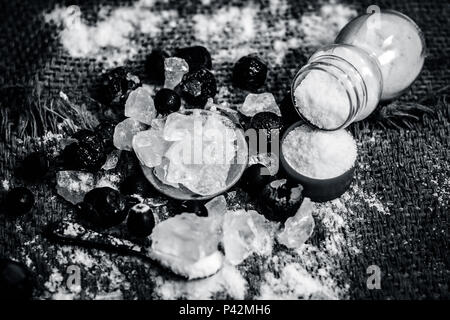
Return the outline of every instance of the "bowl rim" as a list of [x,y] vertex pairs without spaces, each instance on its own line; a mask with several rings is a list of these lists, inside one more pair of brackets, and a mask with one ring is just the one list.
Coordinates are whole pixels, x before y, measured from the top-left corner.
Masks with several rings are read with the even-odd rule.
[[[298,127],[303,126],[301,125],[309,126],[307,122],[301,120],[293,124],[286,129],[281,139],[280,144],[280,160],[281,164],[288,174],[293,178],[297,180],[302,183],[303,182],[314,184],[327,184],[340,183],[344,177],[347,177],[350,173],[354,172],[355,168],[356,162],[352,165],[352,167],[347,170],[343,173],[337,176],[330,178],[315,178],[303,175],[294,169],[288,162],[284,157],[283,148],[283,143],[288,134],[293,130]],[[318,130],[314,128],[314,126],[313,129]]]

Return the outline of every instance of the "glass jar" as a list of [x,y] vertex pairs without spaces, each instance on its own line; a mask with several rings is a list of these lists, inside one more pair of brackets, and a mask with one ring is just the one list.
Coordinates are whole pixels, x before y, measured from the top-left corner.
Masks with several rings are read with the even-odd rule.
[[362,15],[349,22],[341,31],[337,37],[335,43],[320,49],[312,55],[305,66],[299,71],[294,79],[291,92],[294,105],[301,116],[311,124],[321,129],[328,130],[335,130],[346,127],[353,122],[366,118],[376,107],[380,100],[385,100],[397,97],[411,85],[419,74],[423,66],[425,54],[425,44],[422,32],[412,20],[399,12],[388,10],[375,13]]

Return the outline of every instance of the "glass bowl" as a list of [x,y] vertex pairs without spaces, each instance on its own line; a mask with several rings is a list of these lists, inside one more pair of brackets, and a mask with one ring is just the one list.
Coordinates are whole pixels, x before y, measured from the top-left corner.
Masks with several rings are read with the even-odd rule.
[[248,146],[242,129],[227,116],[223,113],[218,111],[190,109],[177,112],[187,115],[192,114],[195,112],[200,112],[200,114],[206,116],[214,114],[218,114],[226,120],[228,125],[233,128],[236,134],[236,152],[231,164],[226,181],[225,187],[211,194],[205,195],[201,195],[193,192],[180,184],[180,187],[174,187],[166,184],[154,175],[154,168],[147,167],[141,163],[141,168],[143,173],[150,183],[160,192],[172,198],[180,200],[207,200],[217,196],[225,192],[237,183],[246,169],[248,161]]

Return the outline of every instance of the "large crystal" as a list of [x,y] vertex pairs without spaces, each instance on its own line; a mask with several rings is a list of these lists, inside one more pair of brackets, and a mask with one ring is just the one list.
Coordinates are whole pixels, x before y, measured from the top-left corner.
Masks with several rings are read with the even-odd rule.
[[148,167],[153,167],[157,166],[161,164],[162,158],[167,150],[170,146],[170,142],[163,139],[162,134],[162,130],[154,129],[144,131],[138,132],[134,137],[132,142],[133,148],[138,158],[142,163]]
[[169,115],[166,120],[164,128],[164,139],[170,141],[179,141],[185,138],[193,133],[195,127],[201,128],[202,124],[202,118],[199,114],[198,116],[192,115],[187,115],[176,112]]
[[226,182],[228,174],[230,167],[229,165],[201,165],[203,166],[198,166],[198,170],[187,171],[193,179],[189,179],[183,183],[184,186],[193,192],[202,195],[211,195],[218,192],[226,187]]
[[188,213],[184,213],[168,219],[156,225],[151,236],[152,241],[151,252],[154,258],[158,259],[162,264],[170,268],[175,272],[191,278],[203,277],[213,274],[221,267],[222,261],[222,256],[218,251],[218,246],[220,239],[220,235],[212,219],[205,217],[200,217],[194,214]]
[[295,216],[288,218],[285,223],[284,229],[278,233],[277,238],[278,242],[284,245],[289,248],[293,249],[298,248],[308,240],[312,234],[314,229],[315,224],[314,220],[312,216],[313,205],[309,198],[305,198],[302,203]]
[[271,93],[267,93],[255,94],[249,93],[245,99],[244,102],[239,111],[243,114],[249,117],[253,117],[256,114],[262,112],[272,112],[281,117],[281,112],[276,102],[274,97]]
[[153,100],[149,91],[144,87],[139,87],[130,93],[127,99],[125,106],[125,116],[132,118],[146,124],[150,125],[152,121],[156,116],[156,111]]
[[146,129],[146,125],[141,122],[131,118],[127,118],[118,124],[115,128],[113,138],[114,145],[117,149],[131,151],[132,149],[132,140],[135,134]]
[[181,81],[184,75],[189,72],[189,65],[184,59],[176,57],[172,57],[164,59],[165,76],[164,88],[174,89]]
[[56,187],[57,193],[65,199],[73,204],[76,204],[84,200],[84,195],[95,187],[95,179],[93,174],[85,172],[79,171],[60,171],[56,173]]
[[160,165],[156,166],[153,170],[155,177],[165,184],[173,187],[178,188],[180,184],[176,183],[170,183],[167,179],[167,173],[169,164],[169,160],[167,158],[163,157]]
[[254,252],[263,255],[269,255],[272,251],[273,243],[272,234],[276,224],[270,222],[257,212],[253,210],[248,211],[242,210],[236,211],[229,211],[224,215],[223,230],[223,243],[225,252],[226,260],[235,265],[239,264]]

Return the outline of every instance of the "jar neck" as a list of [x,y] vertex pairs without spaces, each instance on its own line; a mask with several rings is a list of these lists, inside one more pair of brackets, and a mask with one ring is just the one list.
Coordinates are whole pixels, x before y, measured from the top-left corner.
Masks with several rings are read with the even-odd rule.
[[[342,125],[335,128],[319,128],[325,130],[336,130],[347,127],[349,125],[356,119],[359,113],[366,108],[368,99],[366,83],[358,70],[348,61],[341,57],[329,54],[331,55],[321,55],[308,62],[297,74],[293,82],[291,90],[294,93],[297,87],[305,78],[310,72],[318,71],[326,73],[334,78],[340,84],[343,89],[342,94],[348,98],[348,116]],[[303,116],[300,110],[297,106],[293,95],[293,102],[297,111],[304,120],[311,122]]]

